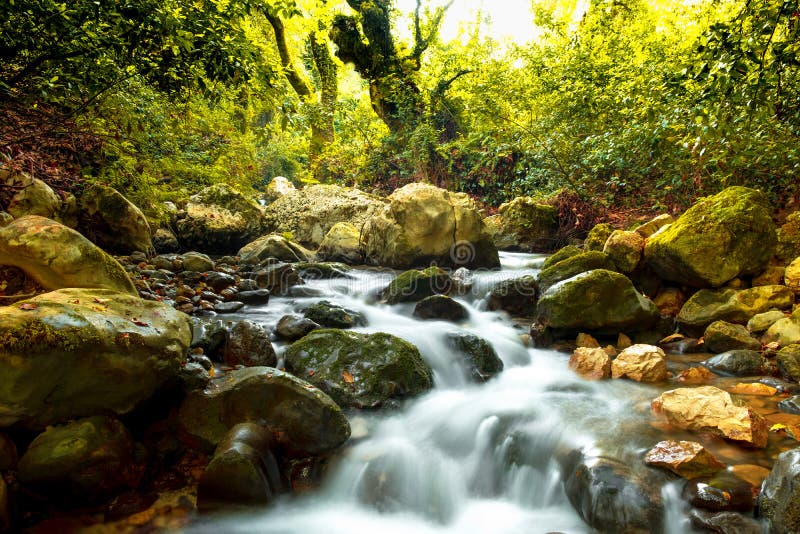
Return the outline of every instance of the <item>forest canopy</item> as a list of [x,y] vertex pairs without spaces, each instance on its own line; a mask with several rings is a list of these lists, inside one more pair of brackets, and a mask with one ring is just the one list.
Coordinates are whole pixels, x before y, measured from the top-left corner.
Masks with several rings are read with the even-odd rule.
[[215,182],[230,182],[244,189],[258,189],[280,174],[298,183],[335,183],[383,193],[408,182],[424,180],[473,195],[490,207],[521,194],[545,198],[561,191],[599,207],[675,210],[687,206],[694,198],[737,184],[762,188],[779,206],[792,201],[798,193],[800,113],[800,9],[795,1],[605,0],[531,0],[529,38],[522,43],[493,38],[488,21],[500,2],[484,3],[483,11],[462,22],[458,35],[444,38],[440,28],[460,1],[417,0],[397,6],[390,0],[281,0],[236,2],[228,0],[73,0],[16,0],[0,3],[0,105],[6,118],[0,125],[0,163],[31,172],[66,189],[101,180],[139,199],[175,199]]

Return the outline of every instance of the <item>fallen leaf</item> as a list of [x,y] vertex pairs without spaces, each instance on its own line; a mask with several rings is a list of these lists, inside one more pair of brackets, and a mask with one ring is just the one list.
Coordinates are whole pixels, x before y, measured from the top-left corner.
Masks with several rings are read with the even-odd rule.
[[135,325],[145,327],[150,326],[148,323],[140,321],[134,318],[134,319],[131,320]]
[[24,310],[34,310],[38,307],[36,303],[25,302],[27,303],[22,303],[19,307],[19,309]]
[[93,302],[100,304],[104,304],[111,301],[111,299],[107,298],[103,299],[95,297],[93,297]]
[[315,371],[314,370],[310,370],[308,373],[308,377],[313,377],[315,373]]
[[659,344],[668,343],[680,340],[685,338],[685,336],[676,333],[668,336],[662,339],[658,342]]
[[778,423],[771,426],[769,430],[775,432],[787,429],[787,426],[783,424]]
[[342,373],[342,377],[344,382],[349,384],[354,382],[354,378],[352,374],[345,370]]

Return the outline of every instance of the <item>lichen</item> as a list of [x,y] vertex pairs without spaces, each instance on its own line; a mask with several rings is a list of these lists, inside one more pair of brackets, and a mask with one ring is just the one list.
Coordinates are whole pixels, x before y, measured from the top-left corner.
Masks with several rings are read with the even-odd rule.
[[18,325],[3,330],[0,334],[0,354],[28,354],[46,348],[59,349],[71,352],[81,348],[94,345],[100,342],[99,337],[85,327],[76,327],[72,326],[60,329],[53,327],[40,319],[36,318],[27,320]]

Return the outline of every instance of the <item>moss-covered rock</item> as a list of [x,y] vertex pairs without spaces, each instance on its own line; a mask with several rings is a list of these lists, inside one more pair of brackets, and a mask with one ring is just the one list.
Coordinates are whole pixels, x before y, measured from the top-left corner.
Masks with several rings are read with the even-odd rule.
[[598,251],[590,251],[569,257],[542,270],[538,276],[538,282],[539,288],[542,293],[546,292],[552,286],[575,275],[597,269],[602,269],[610,271],[617,271],[617,267],[612,260],[606,253]]
[[765,195],[758,191],[743,187],[731,187],[718,194],[701,200],[690,208],[675,222],[648,239],[645,249],[645,259],[658,275],[667,280],[697,288],[718,287],[736,277],[756,274],[764,270],[774,253],[777,240],[768,202]]
[[601,269],[597,269],[580,274],[557,284],[540,296],[537,308],[536,321],[541,325],[576,333],[583,331],[617,332],[622,331],[630,332],[646,330],[653,326],[659,315],[658,310],[653,302],[638,293],[629,279],[618,273]]
[[364,226],[363,237],[367,263],[401,269],[433,263],[453,267],[479,268],[483,267],[494,268],[500,265],[497,250],[483,222],[474,202],[465,193],[452,193],[428,184],[412,183],[397,190],[388,197],[388,203],[375,213]]
[[0,229],[0,265],[10,265],[20,268],[32,279],[47,289],[58,289],[67,287],[104,288],[139,296],[132,281],[119,263],[79,233],[55,221],[38,216],[25,216]]
[[505,280],[495,285],[491,290],[487,298],[487,306],[489,310],[502,310],[516,316],[524,316],[529,317],[535,312],[536,306],[536,299],[538,292],[538,288],[536,277],[532,275],[527,275],[521,277]]
[[17,188],[16,192],[10,199],[5,209],[8,213],[17,218],[27,215],[36,215],[56,220],[61,209],[62,202],[53,190],[44,182],[25,173],[18,173],[5,169],[0,169],[0,184]]
[[749,332],[745,326],[738,324],[734,324],[723,321],[715,321],[707,327],[703,336],[706,348],[711,352],[716,353],[720,353],[737,349],[743,349],[755,351],[760,350],[761,346],[760,342],[751,336]]
[[402,302],[414,302],[436,294],[447,294],[451,291],[453,283],[448,273],[435,265],[422,270],[409,270],[400,274],[382,291],[381,295],[390,305]]
[[261,237],[249,243],[240,249],[237,254],[240,258],[240,261],[245,264],[259,264],[271,258],[286,262],[307,262],[314,254],[298,244],[280,235],[274,234],[270,234]]
[[150,253],[153,249],[151,227],[142,211],[116,190],[96,183],[85,190],[79,198],[78,230],[89,239],[107,251],[119,254],[129,254],[135,251]]
[[650,237],[663,227],[674,222],[674,218],[668,214],[663,214],[654,218],[647,222],[640,225],[635,228],[635,232],[646,239]]
[[350,436],[350,426],[342,411],[330,397],[307,382],[276,369],[267,367],[251,367],[233,371],[217,379],[206,390],[189,393],[177,411],[175,422],[182,438],[199,449],[210,452],[225,438],[231,428],[241,423],[253,422],[271,429],[281,444],[291,456],[317,455],[333,451],[342,445]]
[[800,211],[795,211],[788,216],[785,222],[777,231],[778,244],[776,250],[776,256],[782,261],[787,263],[800,256]]
[[800,312],[794,312],[791,316],[780,319],[771,325],[762,337],[762,341],[766,343],[776,342],[781,346],[785,346],[800,343]]
[[638,232],[628,231],[616,230],[607,239],[603,249],[603,253],[607,254],[619,271],[625,273],[630,273],[634,271],[640,262],[645,243],[644,239]]
[[147,399],[179,370],[191,341],[192,331],[190,318],[167,305],[108,290],[90,289],[62,289],[5,307],[0,307],[0,405],[0,427],[16,424],[37,428],[65,419],[102,413],[125,413]]
[[317,251],[317,256],[323,261],[343,262],[350,265],[355,265],[363,263],[364,257],[361,239],[361,231],[354,224],[346,222],[341,222],[335,224],[328,232],[323,239]]
[[715,373],[726,376],[735,376],[739,377],[763,375],[765,365],[765,361],[759,352],[752,350],[731,350],[709,358],[701,364]]
[[602,251],[608,238],[616,229],[610,223],[601,223],[594,226],[589,232],[584,242],[583,247],[584,251]]
[[769,526],[769,531],[778,534],[800,532],[800,447],[780,454],[769,475],[764,482],[758,500],[759,514],[765,518]]
[[583,251],[578,247],[574,245],[568,245],[563,247],[548,257],[543,263],[541,268],[545,269],[563,260],[579,254]]
[[776,358],[778,369],[782,376],[786,379],[795,382],[800,382],[800,343],[785,346],[778,351]]
[[468,376],[476,382],[484,382],[501,372],[505,366],[490,343],[486,340],[469,332],[459,331],[451,331],[446,334],[447,343],[462,359],[462,364]]
[[359,326],[365,326],[367,323],[365,316],[361,313],[330,302],[325,299],[303,309],[304,317],[309,320],[324,327],[344,329]]
[[385,333],[363,334],[340,330],[327,329],[314,331],[290,346],[285,353],[286,366],[289,371],[308,380],[331,396],[342,407],[373,408],[384,406],[388,401],[414,396],[432,388],[432,371],[422,358],[416,347],[401,339]]
[[535,198],[524,197],[517,197],[510,201],[501,205],[499,209],[499,226],[494,233],[494,243],[499,248],[529,251],[545,251],[552,250],[557,240],[558,223],[557,218],[557,209],[553,206],[540,203]]
[[692,335],[698,335],[711,323],[719,320],[739,324],[746,324],[754,315],[774,309],[784,310],[790,308],[794,302],[794,294],[784,286],[761,286],[743,290],[728,289],[710,290],[706,289],[698,291],[687,300],[678,315],[678,321],[681,328]]
[[785,269],[784,274],[784,284],[797,294],[800,294],[800,257],[796,257]]

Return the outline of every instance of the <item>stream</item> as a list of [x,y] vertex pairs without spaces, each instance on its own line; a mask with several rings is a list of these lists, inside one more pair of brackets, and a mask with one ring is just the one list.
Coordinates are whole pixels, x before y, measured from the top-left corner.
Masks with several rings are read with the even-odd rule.
[[[472,292],[456,299],[469,309],[469,319],[459,324],[440,321],[422,321],[412,317],[413,304],[388,305],[376,302],[375,294],[392,280],[394,271],[353,269],[351,279],[311,280],[293,289],[291,296],[273,298],[266,307],[250,307],[238,316],[273,327],[281,316],[323,299],[364,313],[370,326],[353,329],[360,332],[388,332],[414,343],[434,371],[434,390],[403,404],[400,410],[350,413],[352,439],[333,462],[320,489],[298,496],[286,496],[263,511],[218,517],[194,526],[196,532],[306,533],[503,533],[590,532],[565,494],[559,459],[571,450],[598,451],[644,469],[642,454],[661,439],[689,437],[674,433],[669,437],[653,423],[648,403],[669,385],[651,386],[624,380],[590,382],[580,378],[566,367],[570,354],[526,347],[519,336],[527,332],[527,323],[516,324],[505,314],[486,310],[485,297],[489,289],[500,280],[537,272],[544,256],[501,252],[502,271],[474,272]],[[504,371],[484,384],[472,383],[445,343],[446,332],[461,329],[489,340],[504,363]],[[665,533],[691,532],[678,483],[668,483],[661,490],[665,505]],[[739,455],[719,441],[720,455]],[[279,355],[287,346],[275,343]],[[738,459],[755,464],[755,459]]]

